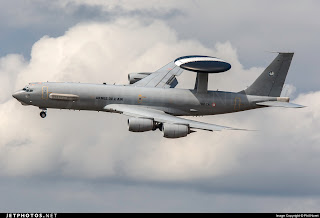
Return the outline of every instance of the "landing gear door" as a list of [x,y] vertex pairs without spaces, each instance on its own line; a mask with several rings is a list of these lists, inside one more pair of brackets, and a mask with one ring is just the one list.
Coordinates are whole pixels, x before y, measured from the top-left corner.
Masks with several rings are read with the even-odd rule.
[[43,86],[42,89],[42,99],[46,100],[47,98],[48,100],[48,87],[47,86]]

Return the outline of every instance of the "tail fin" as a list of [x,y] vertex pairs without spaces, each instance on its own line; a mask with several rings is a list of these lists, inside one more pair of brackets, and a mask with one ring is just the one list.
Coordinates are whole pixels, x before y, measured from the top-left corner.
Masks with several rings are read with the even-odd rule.
[[286,78],[294,53],[284,53],[280,52],[276,58],[273,61],[263,72],[255,81],[252,85],[245,90],[244,91],[247,95],[270,96],[275,97],[279,97],[280,95]]

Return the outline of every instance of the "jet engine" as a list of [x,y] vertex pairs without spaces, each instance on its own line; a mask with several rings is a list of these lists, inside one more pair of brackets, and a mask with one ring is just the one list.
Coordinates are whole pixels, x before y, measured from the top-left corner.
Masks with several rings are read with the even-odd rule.
[[187,136],[190,132],[190,130],[189,126],[185,125],[177,124],[172,124],[164,123],[162,127],[163,137],[168,138],[178,138]]
[[128,121],[129,131],[134,132],[143,132],[153,130],[155,129],[155,123],[152,119],[144,118],[129,118]]
[[132,73],[128,74],[128,80],[130,84],[133,84],[146,77],[152,73],[146,72],[142,73]]

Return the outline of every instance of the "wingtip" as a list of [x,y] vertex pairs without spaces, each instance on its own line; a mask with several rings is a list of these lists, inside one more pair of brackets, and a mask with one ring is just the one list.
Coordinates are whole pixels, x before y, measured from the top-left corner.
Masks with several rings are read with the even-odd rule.
[[234,130],[247,131],[260,131],[258,130],[244,129],[236,128],[227,128],[227,130]]
[[301,105],[300,104],[298,108],[306,108],[308,106]]

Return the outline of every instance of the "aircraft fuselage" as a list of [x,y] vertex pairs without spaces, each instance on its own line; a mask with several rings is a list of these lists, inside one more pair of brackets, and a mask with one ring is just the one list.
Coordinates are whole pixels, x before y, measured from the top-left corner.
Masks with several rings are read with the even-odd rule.
[[50,108],[80,110],[107,111],[103,108],[107,105],[114,104],[141,105],[152,108],[159,109],[167,113],[177,116],[192,116],[211,115],[236,112],[263,107],[255,105],[257,102],[266,101],[276,101],[278,97],[256,96],[251,96],[240,93],[217,91],[209,91],[206,93],[199,93],[195,90],[164,88],[140,87],[120,85],[93,84],[44,82],[42,83],[30,83],[25,90],[20,90],[13,95],[23,104],[36,106],[42,109]]

